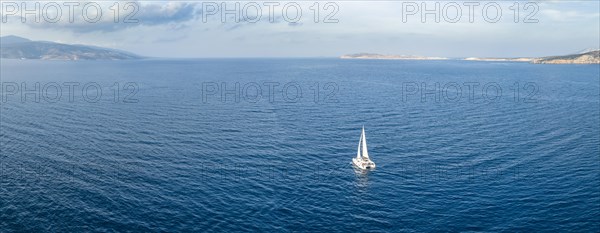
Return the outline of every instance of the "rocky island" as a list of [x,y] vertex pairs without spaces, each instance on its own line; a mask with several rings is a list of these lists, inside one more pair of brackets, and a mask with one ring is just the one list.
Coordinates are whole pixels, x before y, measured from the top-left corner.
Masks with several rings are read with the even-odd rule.
[[[536,57],[522,57],[512,58],[490,57],[487,58],[471,57],[461,59],[467,61],[506,62],[526,62],[536,64],[600,64],[600,50],[596,49],[589,49],[575,54],[560,56],[553,56],[534,58]],[[340,56],[341,59],[363,59],[396,60],[446,60],[449,58],[441,57],[429,57],[423,56],[401,55],[385,55],[373,53],[359,53],[355,54],[349,54]]]
[[448,58],[440,57],[428,57],[424,56],[402,55],[386,55],[370,53],[359,53],[357,54],[353,54],[343,55],[339,58],[344,59],[371,59],[392,60],[445,60]]
[[600,50],[593,50],[589,51],[585,51],[580,53],[568,55],[560,56],[554,56],[535,58],[480,58],[472,57],[463,59],[463,60],[474,61],[494,61],[517,62],[527,62],[537,64],[600,64]]
[[500,61],[517,62],[531,62],[535,59],[533,58],[486,58],[468,57],[470,58],[466,58],[463,60],[472,61]]
[[141,59],[141,56],[127,52],[113,49],[84,45],[74,45],[43,41],[33,41],[25,38],[14,36],[5,36],[0,38],[0,57],[4,59],[19,59],[23,60],[27,59],[50,60],[118,60]]
[[596,51],[585,52],[585,53],[569,55],[559,56],[554,56],[538,58],[533,60],[532,63],[539,64],[600,64],[600,50],[594,50]]

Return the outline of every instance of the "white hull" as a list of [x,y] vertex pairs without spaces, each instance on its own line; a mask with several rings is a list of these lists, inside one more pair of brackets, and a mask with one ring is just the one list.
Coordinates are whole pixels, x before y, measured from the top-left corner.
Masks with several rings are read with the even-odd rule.
[[376,166],[375,163],[369,160],[362,160],[357,158],[353,158],[352,162],[355,167],[356,165],[356,167],[364,170],[369,169],[375,169]]

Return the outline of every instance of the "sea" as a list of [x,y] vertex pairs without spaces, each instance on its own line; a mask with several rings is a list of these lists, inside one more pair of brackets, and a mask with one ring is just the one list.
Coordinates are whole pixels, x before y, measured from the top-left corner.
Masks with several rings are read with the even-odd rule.
[[[440,232],[600,232],[600,65],[552,65],[511,62],[368,60],[348,60],[329,58],[243,58],[237,59],[154,59],[115,61],[72,61],[2,60],[0,68],[2,98],[0,102],[0,232]],[[363,125],[370,157],[377,165],[375,170],[362,171],[352,167]]]

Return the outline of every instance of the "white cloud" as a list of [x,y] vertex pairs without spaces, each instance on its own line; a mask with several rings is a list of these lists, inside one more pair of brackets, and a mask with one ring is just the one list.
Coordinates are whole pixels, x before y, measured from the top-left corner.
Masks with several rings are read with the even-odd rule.
[[[320,2],[319,23],[313,22],[313,2],[299,2],[303,11],[301,19],[297,24],[287,23],[281,14],[282,6],[288,2],[281,2],[277,9],[272,23],[269,19],[269,13],[266,7],[261,8],[262,19],[255,23],[245,22],[235,23],[229,14],[226,23],[222,23],[220,14],[211,15],[205,23],[202,19],[201,3],[195,2],[139,1],[140,11],[136,16],[140,23],[131,25],[114,24],[112,14],[95,24],[84,23],[29,26],[18,21],[2,25],[2,35],[14,34],[41,40],[57,40],[114,47],[152,56],[182,57],[293,56],[334,56],[351,52],[369,52],[445,56],[509,56],[548,55],[590,47],[596,47],[600,36],[598,2],[539,2],[539,11],[535,16],[540,23],[524,24],[521,19],[529,12],[521,11],[519,23],[515,23],[513,13],[509,7],[515,2],[500,2],[503,11],[502,18],[496,23],[490,23],[484,20],[482,13],[483,1],[474,12],[475,22],[468,22],[468,15],[464,7],[462,19],[456,23],[443,22],[435,23],[431,15],[427,16],[427,23],[422,23],[420,14],[409,17],[407,22],[402,22],[402,2],[386,1],[353,1],[337,2],[338,10],[334,17],[339,23],[323,23],[324,17],[331,13],[332,8],[324,9],[324,2]],[[120,19],[124,17],[126,12],[120,12]]]

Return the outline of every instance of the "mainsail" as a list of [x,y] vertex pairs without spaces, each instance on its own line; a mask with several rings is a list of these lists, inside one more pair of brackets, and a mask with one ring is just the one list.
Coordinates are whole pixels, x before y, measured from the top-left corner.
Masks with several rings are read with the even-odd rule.
[[358,144],[357,154],[356,158],[358,159],[362,159],[361,154],[361,145],[363,138],[363,134],[361,134],[361,137]]
[[368,153],[366,139],[365,131],[364,130],[364,126],[363,126],[361,138],[362,144],[362,155],[363,157],[368,159],[369,158]]

